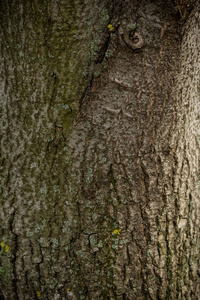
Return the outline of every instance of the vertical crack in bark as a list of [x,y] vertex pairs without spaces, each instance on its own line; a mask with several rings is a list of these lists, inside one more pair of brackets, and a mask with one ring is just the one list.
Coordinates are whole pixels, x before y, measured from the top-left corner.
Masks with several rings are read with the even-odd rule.
[[14,234],[14,255],[13,255],[14,257],[12,262],[13,264],[13,273],[14,277],[13,279],[13,283],[15,294],[16,300],[19,300],[18,292],[17,283],[17,276],[18,278],[17,271],[16,260],[18,253],[18,235],[16,234]]
[[13,254],[13,258],[11,259],[11,263],[13,267],[13,278],[12,280],[13,292],[15,296],[16,300],[20,300],[18,294],[18,290],[17,285],[18,281],[17,279],[18,277],[17,272],[17,268],[16,261],[18,253],[18,236],[14,231],[13,225],[16,213],[16,210],[15,210],[12,215],[12,219],[10,221],[10,227],[9,229],[10,231],[13,235],[13,250],[12,248]]
[[167,248],[166,255],[166,260],[167,278],[167,284],[166,295],[166,299],[170,299],[171,297],[171,283],[173,278],[172,269],[172,259],[171,248],[169,244],[171,239],[171,237],[169,231],[169,224],[168,213],[166,216],[166,229],[165,234],[166,250]]

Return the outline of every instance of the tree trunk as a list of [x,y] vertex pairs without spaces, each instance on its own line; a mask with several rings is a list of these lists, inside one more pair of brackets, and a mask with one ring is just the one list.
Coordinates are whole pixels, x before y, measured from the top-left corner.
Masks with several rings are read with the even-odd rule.
[[1,0],[1,29],[2,156],[1,162],[2,192],[0,218],[1,229],[0,276],[0,297],[5,300],[56,299],[131,299],[200,299],[199,288],[199,204],[198,185],[199,135],[200,7],[193,1],[181,1],[125,0],[106,1],[94,0],[49,0],[45,1]]

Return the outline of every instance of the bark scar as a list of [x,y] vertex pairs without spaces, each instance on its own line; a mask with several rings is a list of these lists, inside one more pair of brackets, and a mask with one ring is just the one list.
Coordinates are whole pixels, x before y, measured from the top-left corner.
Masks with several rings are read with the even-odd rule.
[[133,50],[141,49],[145,44],[145,43],[144,39],[142,35],[138,29],[134,30],[136,31],[130,30],[128,30],[124,32],[121,36],[121,39],[127,47],[131,48]]

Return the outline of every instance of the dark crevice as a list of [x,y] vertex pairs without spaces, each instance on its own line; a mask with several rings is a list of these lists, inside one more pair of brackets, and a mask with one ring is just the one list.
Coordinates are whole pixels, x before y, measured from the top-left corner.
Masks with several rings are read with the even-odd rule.
[[10,221],[10,227],[9,229],[10,231],[13,235],[13,253],[11,261],[11,263],[13,267],[13,278],[12,283],[13,289],[14,295],[15,293],[16,300],[20,300],[18,295],[17,282],[17,275],[16,266],[16,262],[18,251],[18,235],[13,232],[13,224],[16,212],[16,210],[13,211],[12,217]]
[[[105,39],[100,46],[97,52],[96,53],[96,57],[94,57],[93,62],[94,63],[93,70],[95,67],[95,65],[100,64],[102,63],[106,56],[106,53],[108,49],[110,42],[111,35],[107,32],[105,32],[105,36],[104,39]],[[91,76],[90,80],[87,86],[83,92],[81,97],[79,101],[79,112],[82,111],[83,100],[89,96],[94,83],[95,78],[94,73],[94,72],[89,76]],[[115,11],[115,5],[113,4],[111,9],[109,13],[109,18],[108,23],[109,25],[112,21]],[[116,31],[118,27],[117,25],[116,29]],[[107,31],[107,28],[106,29]],[[90,63],[91,65],[91,62]]]
[[166,250],[167,250],[166,257],[167,276],[167,281],[166,298],[167,300],[171,299],[171,284],[173,279],[172,268],[172,262],[170,244],[169,237],[170,239],[169,232],[169,218],[167,214],[166,216],[166,230],[165,234]]

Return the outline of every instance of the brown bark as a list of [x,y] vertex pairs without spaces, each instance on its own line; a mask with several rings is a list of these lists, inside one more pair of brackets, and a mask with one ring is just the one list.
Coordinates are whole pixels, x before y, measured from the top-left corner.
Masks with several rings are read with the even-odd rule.
[[2,168],[1,232],[0,273],[2,299],[184,299],[199,299],[198,269],[199,265],[199,197],[198,193],[199,121],[199,61],[200,11],[198,5],[191,1],[181,3],[188,12],[181,18],[180,3],[173,5],[172,1],[66,1],[1,2],[2,38],[1,58],[2,62]]

